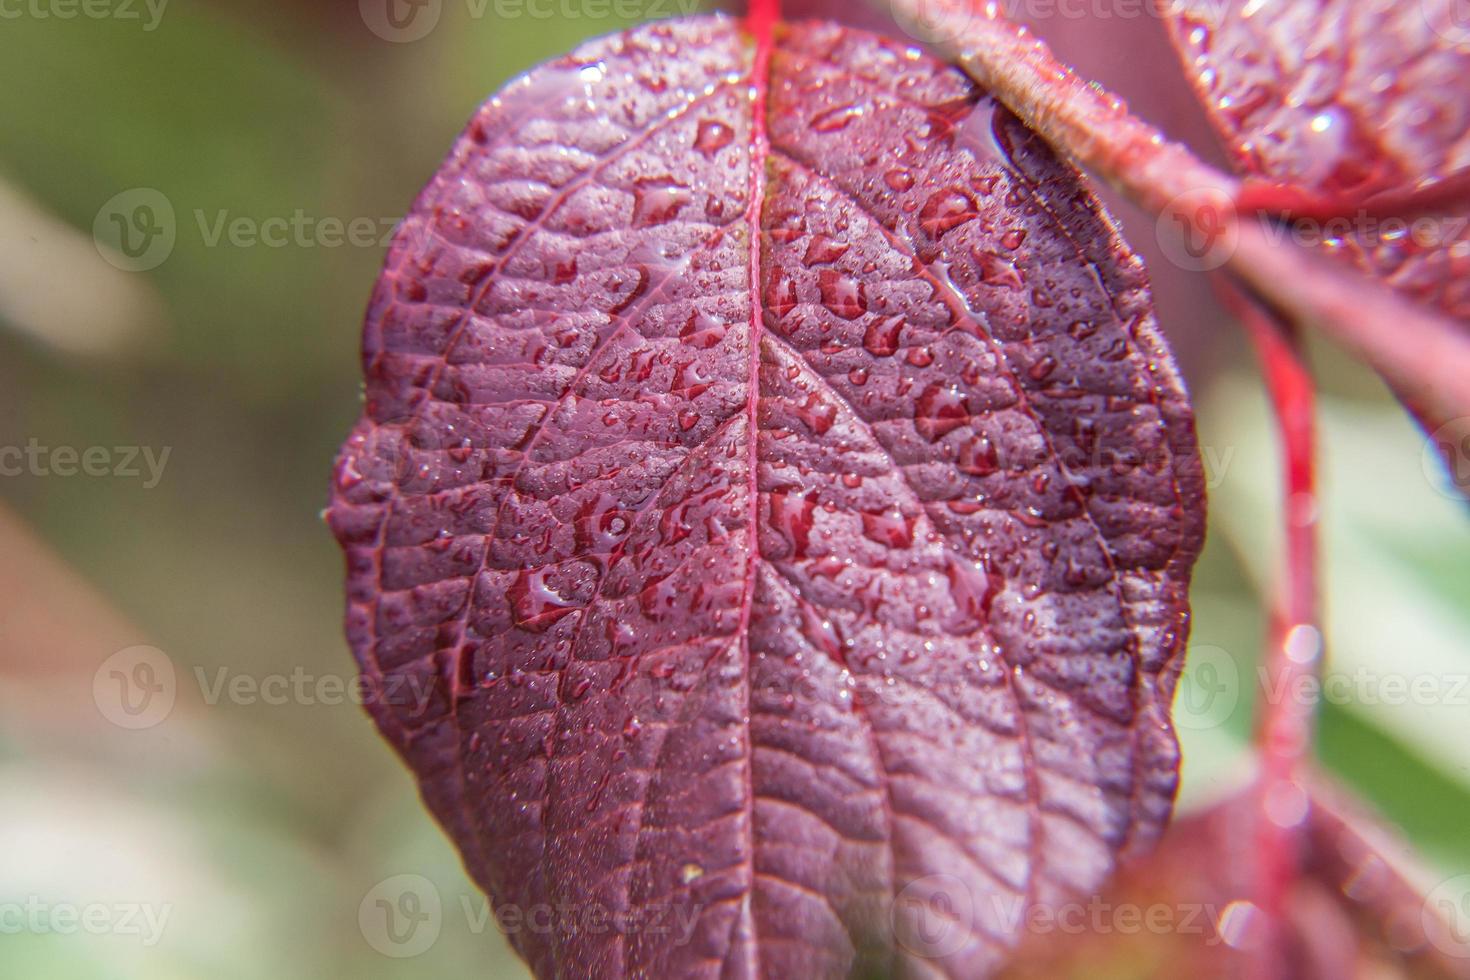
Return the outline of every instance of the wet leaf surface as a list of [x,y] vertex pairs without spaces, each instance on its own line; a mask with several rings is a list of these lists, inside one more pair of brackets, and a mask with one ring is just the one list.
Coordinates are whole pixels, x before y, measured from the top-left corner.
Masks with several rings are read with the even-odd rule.
[[[1279,211],[1284,221],[1277,231],[1368,271],[1407,297],[1437,308],[1470,326],[1470,67],[1470,30],[1455,0],[1424,0],[1414,3],[1356,3],[1351,0],[1303,0],[1266,4],[1250,0],[1189,0],[1170,9],[1169,30],[1200,97],[1241,171],[1273,186],[1257,188],[1251,197]],[[1416,406],[1413,391],[1399,393],[1431,432],[1448,421]],[[1449,446],[1444,450],[1453,467],[1459,458]]]
[[[514,82],[480,109],[403,224],[372,299],[364,335],[367,410],[339,456],[328,520],[348,555],[348,635],[374,694],[369,707],[498,909],[552,911],[509,935],[538,975],[845,976],[855,970],[973,978],[994,971],[1018,936],[991,912],[998,902],[1048,902],[1098,887],[1121,855],[1152,844],[1169,816],[1178,756],[1167,713],[1187,628],[1187,584],[1204,526],[1200,468],[1189,407],[1152,316],[1144,273],[1076,174],[957,70],[865,33],[818,22],[776,26],[774,40],[758,43],[730,19],[703,18],[646,27],[593,43]],[[427,681],[428,699],[394,696]]]

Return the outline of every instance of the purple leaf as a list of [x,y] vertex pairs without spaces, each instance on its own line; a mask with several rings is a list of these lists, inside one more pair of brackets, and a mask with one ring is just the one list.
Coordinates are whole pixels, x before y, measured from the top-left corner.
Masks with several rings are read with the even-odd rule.
[[845,976],[855,968],[971,978],[994,970],[1016,938],[994,906],[1096,888],[1122,854],[1150,845],[1169,817],[1178,755],[1167,713],[1187,629],[1187,579],[1202,539],[1203,492],[1190,410],[1151,313],[1144,272],[1075,173],[959,72],[893,42],[828,24],[777,25],[774,42],[756,42],[733,20],[699,17],[599,40],[516,81],[482,107],[404,222],[374,293],[364,335],[367,410],[339,456],[328,520],[348,555],[348,635],[371,689],[371,711],[499,909],[557,909],[549,929],[518,928],[511,938],[539,976]]
[[[1248,0],[1186,0],[1169,8],[1170,33],[1201,98],[1242,172],[1282,186],[1256,190],[1252,197],[1295,220],[1289,233],[1378,277],[1409,298],[1437,308],[1470,326],[1470,66],[1470,27],[1458,13],[1458,0],[1418,0],[1412,3],[1358,3],[1353,0],[1289,0],[1265,4]],[[1417,401],[1414,391],[1399,392],[1431,431],[1448,420]]]

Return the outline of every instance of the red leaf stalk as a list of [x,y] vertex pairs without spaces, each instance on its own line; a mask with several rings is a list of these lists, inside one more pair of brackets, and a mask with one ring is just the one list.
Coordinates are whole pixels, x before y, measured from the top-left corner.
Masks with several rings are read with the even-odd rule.
[[1265,921],[1259,976],[1283,976],[1288,952],[1282,926],[1294,880],[1300,871],[1301,835],[1308,813],[1308,796],[1300,784],[1301,768],[1310,751],[1315,709],[1308,682],[1323,662],[1319,619],[1316,527],[1318,514],[1315,474],[1315,388],[1297,336],[1288,324],[1235,289],[1226,289],[1227,302],[1245,326],[1260,362],[1279,437],[1282,469],[1284,555],[1278,572],[1265,658],[1265,686],[1257,728],[1260,774],[1256,836],[1255,901]]
[[750,0],[746,20],[746,29],[761,45],[766,46],[775,23],[780,20],[781,13],[780,0]]
[[[1344,209],[1344,203],[1256,186],[1243,194],[1240,181],[1211,167],[1151,125],[1130,113],[1122,99],[1059,63],[1045,43],[1005,18],[1002,5],[974,0],[886,0],[902,21],[928,24],[934,43],[1061,153],[1108,182],[1149,213],[1179,218],[1205,232],[1199,221],[1224,215],[1239,238],[1223,255],[1228,270],[1298,326],[1323,333],[1378,370],[1397,390],[1415,392],[1416,407],[1428,418],[1451,419],[1470,412],[1470,341],[1456,320],[1412,302],[1326,256],[1312,254],[1284,237],[1272,237],[1251,215],[1263,209],[1322,214]],[[1388,194],[1363,204],[1369,211],[1402,204],[1421,210],[1464,197],[1464,178],[1454,176],[1415,192],[1410,202]]]

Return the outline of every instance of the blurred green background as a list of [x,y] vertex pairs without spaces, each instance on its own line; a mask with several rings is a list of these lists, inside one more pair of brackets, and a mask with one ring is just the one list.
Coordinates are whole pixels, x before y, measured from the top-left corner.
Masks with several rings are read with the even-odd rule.
[[[320,519],[331,457],[359,408],[357,328],[387,231],[431,173],[474,106],[508,77],[587,38],[672,9],[674,4],[581,4],[541,18],[525,6],[445,0],[418,13],[438,18],[423,38],[385,37],[368,4],[173,2],[25,0],[0,9],[0,447],[104,447],[116,470],[127,447],[145,447],[164,463],[158,477],[23,472],[0,481],[0,973],[53,978],[525,976],[395,758],[340,688],[355,675],[340,632],[341,557]],[[1422,854],[1429,883],[1470,870],[1470,687],[1454,679],[1470,676],[1470,531],[1414,429],[1373,378],[1327,349],[1313,351],[1323,376],[1327,638],[1334,671],[1369,671],[1367,695],[1336,699],[1323,710],[1320,752],[1327,765],[1397,823]],[[1186,805],[1214,796],[1241,776],[1272,566],[1276,453],[1261,393],[1240,334],[1199,305],[1203,288],[1157,266],[1163,324],[1178,348],[1197,398],[1211,492],[1210,543],[1197,575],[1195,636],[1180,708]],[[132,729],[106,708],[107,660],[142,644],[163,652],[178,692],[168,716]],[[430,942],[385,943],[373,917],[402,874],[440,902]],[[118,226],[162,200],[173,213],[173,247],[128,259]],[[1391,703],[1382,675],[1431,679],[1429,703]],[[216,689],[240,677],[245,685],[298,684],[282,699]],[[1153,224],[1123,209],[1130,236],[1150,256]],[[65,909],[91,914],[97,927],[66,927]],[[334,224],[371,230],[346,243]],[[250,241],[274,227],[286,241]]]

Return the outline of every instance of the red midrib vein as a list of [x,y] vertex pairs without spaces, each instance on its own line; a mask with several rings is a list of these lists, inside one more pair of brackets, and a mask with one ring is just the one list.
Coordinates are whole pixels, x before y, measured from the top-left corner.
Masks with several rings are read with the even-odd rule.
[[750,923],[750,952],[755,960],[749,972],[759,976],[759,943],[755,935],[752,904],[755,880],[754,831],[753,742],[750,729],[752,660],[749,636],[759,553],[758,431],[760,348],[763,325],[761,294],[762,215],[766,192],[766,171],[770,148],[766,117],[770,80],[769,74],[775,24],[779,17],[779,0],[752,0],[745,27],[756,43],[751,72],[751,132],[750,195],[745,216],[748,231],[750,312],[748,385],[747,400],[747,536],[747,561],[739,627],[739,634],[745,669],[745,703],[743,712],[746,762],[745,777],[746,829],[749,842],[746,853],[747,887],[742,909],[731,932],[727,961],[733,949],[741,920]]

